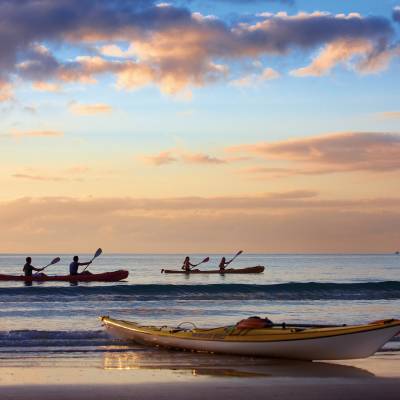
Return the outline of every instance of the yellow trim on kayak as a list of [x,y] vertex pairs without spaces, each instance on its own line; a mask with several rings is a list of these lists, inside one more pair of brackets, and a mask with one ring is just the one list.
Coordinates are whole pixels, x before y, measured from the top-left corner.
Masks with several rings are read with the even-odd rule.
[[167,337],[172,337],[191,340],[222,341],[227,342],[265,342],[284,341],[323,338],[338,336],[384,329],[391,327],[400,326],[400,320],[390,320],[367,324],[365,325],[317,328],[276,327],[259,329],[237,329],[233,326],[222,327],[209,329],[198,329],[184,330],[179,328],[148,326],[142,326],[138,323],[112,319],[108,317],[101,317],[101,320],[107,325],[118,327],[131,331],[154,336]]

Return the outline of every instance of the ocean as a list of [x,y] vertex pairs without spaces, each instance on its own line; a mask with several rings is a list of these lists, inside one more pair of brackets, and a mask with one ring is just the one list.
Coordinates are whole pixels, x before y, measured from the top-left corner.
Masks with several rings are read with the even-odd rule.
[[[48,357],[81,357],[100,353],[108,360],[113,360],[113,354],[123,351],[131,355],[143,354],[147,349],[108,337],[102,328],[98,317],[103,315],[150,324],[173,325],[188,321],[203,327],[234,324],[245,317],[259,315],[278,323],[287,322],[342,324],[365,323],[385,318],[400,318],[400,256],[376,254],[367,255],[351,254],[340,255],[336,254],[243,254],[232,263],[231,267],[265,265],[265,273],[256,275],[165,275],[160,273],[161,268],[180,268],[184,255],[103,254],[89,267],[93,273],[124,269],[131,273],[126,281],[117,283],[81,283],[74,285],[64,282],[35,283],[26,287],[23,282],[0,282],[0,363],[13,364],[16,360]],[[47,274],[67,274],[72,255],[32,254],[33,266],[45,265],[56,256],[61,256],[61,262],[46,269]],[[0,273],[19,274],[22,270],[26,255],[4,254],[0,256]],[[400,352],[400,342],[395,338],[385,346],[384,351]],[[209,263],[201,265],[202,269],[216,268],[221,255],[213,254]],[[201,261],[206,254],[191,254],[192,263]],[[92,255],[80,255],[81,262],[90,259]]]

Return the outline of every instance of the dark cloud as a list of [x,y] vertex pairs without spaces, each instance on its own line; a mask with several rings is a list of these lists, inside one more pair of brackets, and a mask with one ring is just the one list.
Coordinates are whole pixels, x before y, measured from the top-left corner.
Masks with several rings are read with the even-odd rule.
[[[334,15],[320,12],[290,16],[283,14],[266,14],[259,16],[256,23],[231,24],[214,17],[206,17],[192,11],[187,7],[157,4],[152,1],[104,0],[22,0],[17,2],[9,0],[0,0],[0,82],[7,82],[15,71],[25,79],[38,80],[58,79],[63,80],[93,80],[94,75],[102,73],[123,74],[119,86],[135,87],[139,84],[156,83],[169,92],[180,90],[189,84],[200,85],[225,77],[228,70],[218,63],[252,57],[258,57],[267,54],[284,54],[295,48],[310,49],[338,41],[365,40],[372,46],[365,46],[365,56],[372,65],[390,46],[393,30],[389,19],[374,16],[362,17],[356,14],[344,15]],[[115,43],[121,41],[134,44],[136,55],[128,60],[112,62],[100,53],[104,59],[89,63],[78,60],[59,60],[46,49],[61,44],[83,48],[96,47],[104,43]]]
[[393,20],[400,23],[400,6],[398,6],[393,9],[393,15],[392,13],[393,19]]
[[[214,4],[220,2],[220,3],[243,4],[259,4],[276,3],[287,4],[291,5],[295,4],[295,0],[215,0],[211,3]],[[180,1],[176,1],[175,4],[189,4],[197,2],[194,0],[182,0]]]

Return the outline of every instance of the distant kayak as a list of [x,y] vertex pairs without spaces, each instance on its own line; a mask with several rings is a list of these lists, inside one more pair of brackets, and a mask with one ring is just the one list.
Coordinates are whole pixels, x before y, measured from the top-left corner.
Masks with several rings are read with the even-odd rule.
[[220,270],[200,270],[196,269],[192,270],[189,272],[182,270],[175,270],[163,269],[162,268],[161,273],[172,274],[248,274],[261,273],[265,270],[264,266],[256,266],[252,267],[249,267],[237,269],[232,268],[226,269],[225,268],[224,272],[220,272]]
[[101,317],[102,322],[109,333],[116,337],[130,340],[149,345],[196,351],[264,357],[307,360],[331,360],[364,358],[373,354],[390,339],[400,332],[400,320],[389,319],[378,321],[363,325],[342,326],[300,325],[272,324],[268,327],[262,328],[239,328],[240,324],[208,329],[201,329],[190,323],[183,323],[175,327],[159,326],[145,326],[134,322],[112,319],[108,317]]
[[0,274],[0,281],[17,281],[34,282],[56,281],[79,282],[90,282],[94,281],[101,282],[116,282],[128,278],[129,272],[125,270],[119,270],[117,271],[93,274],[91,273],[86,273],[75,275],[66,275],[54,276],[42,274],[37,274],[30,277],[27,277],[23,275],[8,275]]

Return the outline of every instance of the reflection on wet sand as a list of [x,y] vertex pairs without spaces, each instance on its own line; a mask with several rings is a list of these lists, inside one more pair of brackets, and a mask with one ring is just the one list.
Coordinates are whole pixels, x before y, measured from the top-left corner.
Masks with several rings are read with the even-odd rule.
[[135,370],[142,369],[173,370],[183,374],[233,377],[314,377],[327,378],[331,377],[340,378],[372,378],[374,374],[366,370],[352,366],[323,362],[310,362],[290,360],[268,359],[261,359],[246,357],[215,355],[199,353],[172,352],[166,351],[160,352],[153,349],[141,352],[105,352],[103,358],[103,368],[107,370]]

